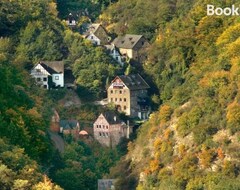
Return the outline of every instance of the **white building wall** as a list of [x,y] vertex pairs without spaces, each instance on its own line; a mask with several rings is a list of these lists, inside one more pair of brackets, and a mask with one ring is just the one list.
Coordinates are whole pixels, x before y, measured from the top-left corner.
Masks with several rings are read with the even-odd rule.
[[124,65],[124,61],[123,63],[120,53],[115,49],[113,50],[112,51],[110,55],[114,58],[112,59],[115,59],[122,67]]
[[67,25],[72,26],[76,26],[76,22],[77,21],[73,20],[71,22],[68,20],[66,20]]
[[32,69],[31,74],[32,77],[35,78],[36,83],[42,87],[47,88],[45,89],[49,89],[48,82],[48,76],[50,75],[39,63],[37,66]]
[[63,73],[59,73],[61,74],[52,74],[52,81],[56,84],[56,88],[57,86],[64,87],[64,77]]
[[100,45],[101,43],[100,39],[95,36],[94,34],[90,34],[87,38],[89,40],[94,44],[96,45]]

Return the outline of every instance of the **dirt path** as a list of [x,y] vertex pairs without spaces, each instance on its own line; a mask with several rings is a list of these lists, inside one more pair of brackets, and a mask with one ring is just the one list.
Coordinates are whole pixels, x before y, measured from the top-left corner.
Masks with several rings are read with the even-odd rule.
[[68,107],[73,105],[75,106],[79,106],[81,105],[81,101],[77,94],[72,90],[68,90],[65,97],[61,100],[60,99],[59,104],[63,105],[64,107]]
[[59,150],[60,153],[63,153],[64,151],[64,141],[61,136],[60,136],[56,133],[54,133],[49,131],[50,137],[53,142],[55,147]]

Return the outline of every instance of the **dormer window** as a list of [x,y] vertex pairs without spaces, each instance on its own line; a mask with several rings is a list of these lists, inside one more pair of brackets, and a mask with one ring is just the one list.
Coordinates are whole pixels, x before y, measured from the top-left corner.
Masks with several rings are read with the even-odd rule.
[[129,39],[131,42],[132,38],[132,37],[130,37]]

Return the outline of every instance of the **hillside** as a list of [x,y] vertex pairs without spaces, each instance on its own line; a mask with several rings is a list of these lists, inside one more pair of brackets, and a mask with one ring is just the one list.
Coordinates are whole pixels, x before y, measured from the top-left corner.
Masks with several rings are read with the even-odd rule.
[[[31,2],[27,0],[1,0],[0,5],[0,170],[0,189],[46,189],[93,190],[97,188],[97,180],[103,178],[116,179],[116,190],[185,190],[240,190],[240,130],[240,77],[240,57],[239,53],[240,41],[240,21],[238,16],[206,16],[206,7],[208,3],[223,7],[240,4],[237,0],[224,1],[216,0],[118,0],[99,0],[93,1],[81,0],[44,0]],[[124,73],[140,73],[151,86],[150,94],[153,111],[148,120],[138,128],[136,140],[124,141],[114,149],[102,147],[94,141],[87,143],[83,141],[75,141],[71,136],[65,138],[65,151],[61,154],[55,150],[48,133],[49,126],[54,107],[58,110],[62,118],[67,119],[73,117],[88,124],[93,122],[103,109],[97,105],[93,105],[93,101],[103,99],[106,94],[106,88],[115,76]],[[140,68],[136,68],[128,63],[122,69],[103,47],[94,45],[77,32],[71,30],[63,20],[68,16],[69,12],[78,13],[79,22],[89,19],[101,22],[112,36],[128,34],[143,34],[151,44],[147,52],[147,59]],[[80,98],[75,108],[72,93],[66,93],[67,89],[45,90],[39,88],[29,74],[34,65],[42,60],[47,61],[63,61],[66,68],[72,71],[77,85],[76,92]],[[68,106],[64,106],[66,101],[70,102]],[[125,149],[127,143],[127,154]]]
[[[0,4],[0,107],[0,176],[0,189],[40,189],[62,189],[58,186],[54,185],[51,181],[57,181],[60,185],[66,189],[95,189],[97,184],[97,179],[107,172],[114,163],[117,158],[117,153],[103,148],[92,151],[96,145],[87,145],[81,142],[75,143],[71,143],[71,138],[67,143],[66,150],[64,155],[60,155],[54,147],[48,133],[51,117],[53,113],[52,108],[56,106],[58,100],[65,96],[65,90],[51,91],[47,91],[40,88],[30,76],[30,72],[34,65],[40,61],[44,60],[49,61],[55,61],[64,60],[66,67],[73,69],[79,88],[77,91],[81,94],[94,99],[102,96],[107,78],[113,77],[119,68],[111,58],[106,53],[102,48],[95,48],[91,43],[86,41],[78,34],[73,32],[58,18],[57,5],[54,1],[45,0],[31,2],[27,0],[22,1],[16,0],[11,1],[7,0],[3,0]],[[85,110],[96,109],[83,106],[81,115],[89,115]],[[75,184],[71,183],[73,178],[77,179]],[[102,162],[106,164],[102,168]],[[83,179],[80,182],[79,177]],[[80,169],[83,164],[85,166]],[[50,175],[52,179],[48,179]],[[68,177],[65,176],[67,172]]]
[[148,121],[139,129],[137,139],[128,145],[129,152],[111,172],[110,176],[119,179],[117,185],[118,189],[163,189],[240,189],[239,178],[239,115],[240,111],[239,98],[239,26],[239,17],[213,16],[206,16],[206,5],[210,3],[222,7],[232,6],[232,4],[239,5],[238,1],[153,1],[133,1],[123,0],[109,7],[100,17],[110,30],[119,34],[130,33],[143,33],[152,41],[152,45],[148,53],[149,57],[144,66],[145,73],[154,83],[157,90],[151,99],[160,106],[159,111],[154,112]]

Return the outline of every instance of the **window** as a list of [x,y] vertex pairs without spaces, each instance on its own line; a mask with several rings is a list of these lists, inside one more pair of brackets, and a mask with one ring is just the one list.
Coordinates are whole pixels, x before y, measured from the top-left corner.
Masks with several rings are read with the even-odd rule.
[[47,89],[47,85],[43,85],[44,88]]
[[115,102],[117,102],[117,98],[115,98]]
[[105,129],[105,125],[103,125],[103,129]]
[[91,36],[91,39],[93,39],[93,36]]
[[99,136],[102,136],[101,132],[99,132]]
[[124,102],[126,102],[126,98],[124,98]]
[[59,76],[55,76],[55,80],[59,80]]
[[101,125],[99,125],[99,128],[101,128]]
[[36,69],[36,72],[41,72],[41,70],[40,69]]
[[105,133],[103,131],[102,136],[105,136]]
[[44,76],[43,81],[47,81],[47,78],[45,77]]
[[111,98],[111,102],[113,102],[113,98]]
[[108,126],[106,126],[106,129],[108,129]]
[[126,106],[124,106],[124,110],[126,110]]
[[40,80],[41,82],[41,78],[37,78],[38,83]]
[[98,125],[96,125],[96,128],[98,128]]
[[119,101],[120,101],[121,103],[122,99],[121,97]]
[[110,92],[112,95],[113,91],[113,90],[111,90]]
[[142,45],[144,45],[144,41],[142,41]]
[[119,93],[122,94],[122,91],[120,89]]
[[108,137],[108,131],[106,134],[106,137]]

